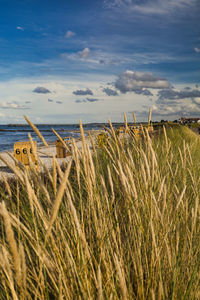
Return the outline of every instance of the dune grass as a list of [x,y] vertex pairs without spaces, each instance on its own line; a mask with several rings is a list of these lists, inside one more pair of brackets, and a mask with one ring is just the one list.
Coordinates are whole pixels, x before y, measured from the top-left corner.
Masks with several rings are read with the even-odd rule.
[[61,168],[54,157],[52,161],[52,171],[48,173],[38,173],[33,167],[29,173],[24,169],[15,173],[17,177],[14,182],[4,180],[1,185],[0,224],[0,299],[200,299],[200,208],[199,204],[200,190],[200,138],[184,126],[165,130],[150,138],[146,131],[144,137],[137,141],[131,136],[117,137],[111,127],[110,133],[111,139],[104,149],[96,149],[92,140],[93,150],[91,151],[86,143],[82,132],[83,146],[81,152],[73,142],[72,149],[72,161]]

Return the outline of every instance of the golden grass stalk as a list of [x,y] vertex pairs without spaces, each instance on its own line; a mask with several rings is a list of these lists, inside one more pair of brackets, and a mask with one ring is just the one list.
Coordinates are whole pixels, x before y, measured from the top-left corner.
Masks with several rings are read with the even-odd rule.
[[36,161],[37,163],[38,161],[38,156],[35,146],[35,144],[34,144],[30,133],[28,133],[28,137],[31,145],[32,153],[34,157],[34,158]]
[[75,163],[76,167],[75,169],[76,171],[78,183],[79,190],[79,192],[81,188],[80,183],[80,174],[81,170],[80,163],[80,153],[78,149],[74,139],[72,139],[73,155],[73,159]]
[[97,273],[98,287],[98,300],[103,300],[103,295],[102,286],[101,271],[100,264],[98,267]]
[[124,120],[126,132],[128,129],[128,124],[126,114],[124,111]]
[[111,199],[111,205],[112,205],[115,199],[114,185],[113,182],[111,172],[109,165],[107,166],[108,174],[108,178],[111,190],[111,196],[112,194]]
[[181,203],[182,203],[183,197],[185,193],[187,186],[184,186],[184,187],[181,193],[177,202],[176,209],[175,207],[176,211]]
[[70,152],[70,150],[66,143],[58,133],[52,128],[53,133],[55,134],[60,141],[64,147],[64,148],[68,149],[66,150]]
[[14,164],[12,164],[7,160],[0,154],[0,160],[2,160],[14,173],[20,180],[23,184],[24,181],[23,174],[20,170],[18,170]]
[[[120,158],[121,152],[119,148],[119,140],[116,135],[115,132],[114,128],[113,127],[110,118],[109,121],[108,119],[109,123],[111,129],[112,135],[114,139],[116,148],[117,148],[117,153]],[[109,148],[111,148],[113,150],[111,145],[109,143]],[[113,154],[115,154],[115,151],[113,151]]]
[[53,183],[54,195],[56,195],[57,191],[57,175],[56,160],[54,156],[53,159],[53,164],[52,162],[53,167],[52,165],[53,171]]
[[97,158],[97,153],[94,140],[93,135],[92,137],[91,133],[89,133],[89,136],[92,147],[94,153],[96,158]]
[[24,298],[25,300],[27,290],[26,292],[27,275],[27,271],[26,260],[24,248],[21,242],[19,245],[19,250],[21,261],[21,265],[22,277],[23,293]]
[[2,172],[1,176],[2,175],[3,180],[5,184],[6,189],[10,197],[12,196],[12,192],[9,184],[6,178]]
[[45,215],[44,210],[33,189],[29,180],[28,181],[28,176],[25,176],[25,182],[28,196],[30,204],[30,206],[33,214],[33,207],[35,206],[38,213],[42,221],[46,229],[48,226],[47,220]]
[[21,269],[20,256],[18,250],[17,244],[15,239],[13,229],[12,229],[10,217],[8,212],[6,208],[6,206],[4,202],[3,201],[0,205],[1,209],[0,212],[2,215],[4,219],[5,228],[7,240],[12,254],[14,265],[15,272],[16,276],[16,281],[19,287],[21,287]]
[[54,156],[53,158],[54,158],[55,165],[57,169],[58,176],[59,176],[61,180],[63,176],[63,173],[57,160]]
[[42,135],[37,127],[31,122],[27,116],[24,116],[24,117],[27,122],[32,128],[37,135],[41,140],[43,142],[44,146],[47,146],[48,148],[48,144]]
[[87,243],[85,235],[81,227],[77,214],[76,209],[73,204],[71,196],[68,189],[66,192],[68,199],[71,211],[75,222],[78,233],[84,248],[86,253],[87,259],[89,260],[93,273],[95,284],[97,288],[98,286],[97,280],[94,268],[92,263],[92,259],[89,248],[88,243]]
[[45,240],[46,242],[50,235],[52,227],[56,219],[60,206],[64,192],[66,188],[66,185],[68,178],[71,166],[71,162],[69,162],[67,169],[68,170],[66,170],[61,183],[59,187],[57,195],[55,201],[53,205],[51,217],[48,228],[46,233]]
[[[13,300],[17,300],[19,299],[17,295],[17,291],[15,290],[14,277],[12,272],[11,267],[8,256],[9,256],[7,250],[2,245],[0,255],[0,265],[3,269],[3,271],[5,274],[7,278],[8,283],[5,284],[9,286],[9,287],[10,291],[8,291],[7,292],[7,299],[9,299],[9,294],[11,290],[11,292]],[[1,282],[3,285],[4,281],[3,278],[1,278]]]
[[79,122],[81,136],[83,148],[84,148],[86,141],[85,142],[85,137],[83,127],[81,119]]
[[51,174],[50,173],[49,169],[48,168],[45,164],[45,162],[44,164],[41,160],[40,164],[43,168],[48,177],[52,184],[53,186],[53,178]]
[[136,125],[136,119],[135,114],[136,113],[132,112],[133,117],[134,125]]
[[114,254],[114,260],[117,271],[117,272],[119,279],[120,287],[121,289],[122,299],[128,299],[128,293],[125,279],[124,272],[124,271],[121,266],[117,256],[115,252]]

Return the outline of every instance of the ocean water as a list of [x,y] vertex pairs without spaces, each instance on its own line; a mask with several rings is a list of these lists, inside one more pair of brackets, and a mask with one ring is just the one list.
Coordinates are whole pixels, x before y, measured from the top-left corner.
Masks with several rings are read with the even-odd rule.
[[[0,152],[3,151],[8,150],[12,150],[15,142],[24,141],[28,141],[28,133],[31,133],[32,138],[37,141],[38,145],[42,144],[40,140],[29,125],[0,125]],[[52,128],[53,128],[58,132],[61,137],[72,137],[76,138],[80,137],[79,126],[80,125],[77,124],[73,125],[36,125],[46,140],[48,142],[52,142],[57,140],[57,138],[53,132],[52,133]],[[95,130],[102,129],[104,125],[102,124],[85,124],[84,127],[85,131],[94,129]]]

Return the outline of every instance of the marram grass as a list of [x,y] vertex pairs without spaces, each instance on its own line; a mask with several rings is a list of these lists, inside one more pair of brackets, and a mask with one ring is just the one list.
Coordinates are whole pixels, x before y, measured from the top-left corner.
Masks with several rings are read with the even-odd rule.
[[5,179],[1,184],[0,225],[0,299],[200,299],[200,208],[199,204],[200,190],[200,139],[187,128],[181,127],[161,131],[151,138],[144,131],[144,137],[138,141],[129,136],[117,138],[111,125],[110,134],[112,138],[104,149],[94,149],[94,142],[91,136],[92,151],[85,142],[82,129],[83,148],[81,152],[73,142],[73,157],[71,163],[61,168],[54,157],[52,161],[52,171],[39,174],[32,165],[32,172],[14,170],[17,179],[13,182]]

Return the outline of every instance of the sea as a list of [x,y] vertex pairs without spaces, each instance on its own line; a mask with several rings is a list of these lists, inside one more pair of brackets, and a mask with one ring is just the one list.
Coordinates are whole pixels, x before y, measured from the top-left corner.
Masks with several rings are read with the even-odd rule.
[[[24,141],[28,141],[28,133],[30,133],[33,139],[37,141],[38,146],[42,144],[40,140],[32,129],[29,125],[7,124],[9,125],[0,125],[0,152],[5,151],[12,150],[15,142]],[[56,135],[52,131],[52,127],[62,138],[67,137],[79,138],[80,134],[79,125],[77,124],[59,125],[57,124],[39,125],[36,124],[36,126],[42,134],[47,142],[53,142],[57,140]],[[87,135],[88,130],[98,130],[102,129],[109,124],[103,123],[91,123],[83,125],[86,135]],[[119,124],[113,126],[120,126],[120,122]]]

